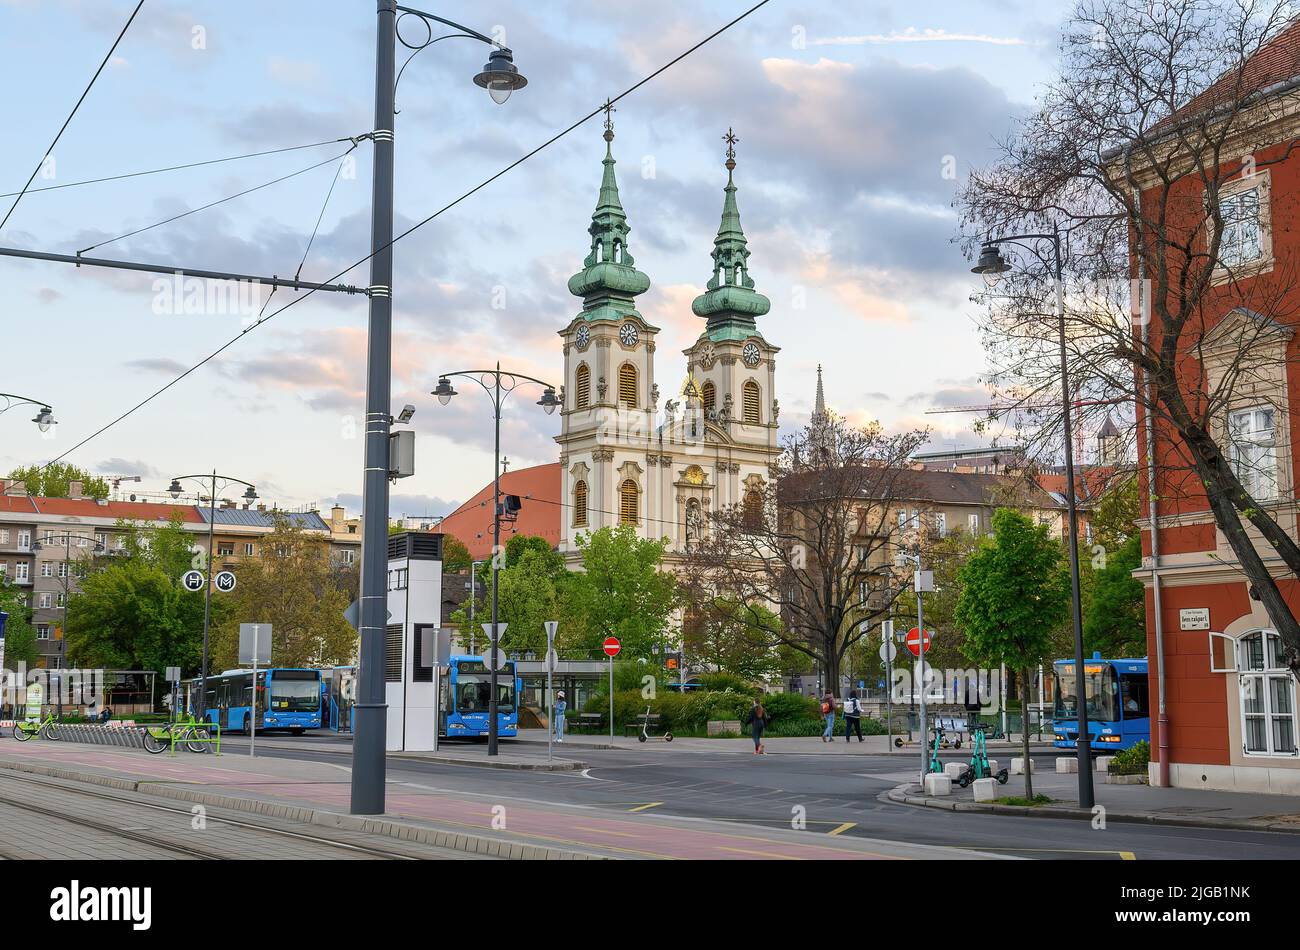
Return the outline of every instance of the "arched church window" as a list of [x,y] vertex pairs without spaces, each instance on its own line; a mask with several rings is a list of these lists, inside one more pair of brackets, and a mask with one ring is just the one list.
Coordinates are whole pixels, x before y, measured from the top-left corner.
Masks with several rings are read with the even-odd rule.
[[716,404],[716,387],[712,381],[705,381],[702,391],[702,402],[703,408],[706,413],[713,411]]
[[573,523],[575,527],[587,526],[588,522],[588,487],[585,480],[578,480],[574,487],[573,496]]
[[627,408],[632,409],[638,408],[637,370],[632,364],[626,363],[619,369],[619,402]]
[[762,491],[752,487],[745,493],[743,505],[743,518],[745,527],[749,529],[757,529],[761,527],[763,522],[763,512],[764,504]]
[[620,487],[620,524],[639,525],[639,492],[636,482],[631,479],[626,479]]
[[760,423],[760,408],[761,402],[759,385],[750,379],[743,385],[743,398],[742,403],[743,421],[747,424],[752,424],[756,425]]
[[590,370],[586,363],[581,363],[577,369],[576,376],[576,408],[581,409],[588,408],[590,396]]

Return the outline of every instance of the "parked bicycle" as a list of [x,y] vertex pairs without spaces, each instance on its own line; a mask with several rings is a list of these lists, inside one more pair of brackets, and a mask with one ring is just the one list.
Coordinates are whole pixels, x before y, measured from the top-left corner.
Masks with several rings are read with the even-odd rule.
[[43,721],[25,721],[17,722],[13,728],[13,737],[20,742],[24,742],[35,737],[42,737],[56,741],[60,739],[59,731],[59,724],[52,712]]
[[175,744],[184,744],[191,752],[198,753],[208,752],[210,743],[210,728],[206,723],[200,724],[191,716],[184,720],[180,720],[158,727],[146,727],[144,739],[144,747],[150,754],[159,754]]

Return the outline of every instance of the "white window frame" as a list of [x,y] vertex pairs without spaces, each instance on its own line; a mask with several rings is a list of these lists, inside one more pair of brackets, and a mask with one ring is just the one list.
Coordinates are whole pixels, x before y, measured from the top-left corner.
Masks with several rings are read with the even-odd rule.
[[255,544],[252,542],[246,542],[244,545],[244,556],[251,557],[255,555]]
[[[1265,252],[1263,203],[1265,199],[1263,189],[1255,185],[1225,195],[1221,194],[1219,200],[1223,231],[1219,246],[1218,262],[1225,268],[1236,268],[1252,264],[1264,258]],[[1250,210],[1249,205],[1253,205],[1253,215]]]
[[18,533],[18,548],[21,550],[26,550],[30,549],[31,543],[31,531],[21,530]]
[[[1209,647],[1210,671],[1214,673],[1237,673],[1237,639],[1230,635],[1218,632],[1208,631]],[[1219,665],[1219,656],[1224,659],[1223,665]],[[1219,649],[1216,653],[1216,644]]]
[[946,513],[938,511],[935,515],[935,526],[939,537],[947,537]]
[[39,573],[41,577],[46,578],[53,577],[53,562],[47,561],[42,561],[40,564],[40,569]]
[[10,533],[9,529],[0,529],[0,545],[5,545],[7,546],[10,540]]
[[[1278,451],[1276,430],[1278,413],[1274,405],[1262,404],[1231,410],[1228,414],[1228,436],[1230,447],[1230,459],[1235,475],[1257,501],[1272,501],[1278,498]],[[1246,459],[1242,449],[1254,449],[1257,453]],[[1267,427],[1262,422],[1266,415],[1268,420]]]
[[41,640],[50,640],[50,624],[46,623],[36,624],[36,639]]
[[[1284,663],[1270,664],[1270,640],[1281,640],[1276,632],[1268,629],[1259,629],[1245,633],[1237,638],[1238,649],[1236,654],[1239,682],[1239,709],[1243,754],[1250,757],[1289,758],[1300,758],[1300,745],[1297,741],[1296,685],[1294,677]],[[1262,691],[1263,697],[1263,713],[1251,713],[1250,717],[1264,719],[1265,749],[1249,749],[1247,703]],[[1284,719],[1289,719],[1290,727],[1291,749],[1279,751],[1275,746],[1275,722]],[[1250,666],[1246,659],[1246,650],[1256,637],[1261,639],[1263,647],[1263,665],[1258,668]],[[1273,708],[1273,684],[1283,683],[1288,693],[1289,710],[1277,713]]]
[[53,601],[51,592],[40,592],[38,595],[37,609],[51,609]]
[[25,562],[15,562],[15,581],[25,581],[29,579],[29,565]]

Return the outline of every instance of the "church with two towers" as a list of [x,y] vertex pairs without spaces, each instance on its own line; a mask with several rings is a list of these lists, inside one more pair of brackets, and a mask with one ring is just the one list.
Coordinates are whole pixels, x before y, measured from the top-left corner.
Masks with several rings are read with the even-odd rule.
[[578,559],[577,536],[609,526],[633,525],[640,537],[668,540],[667,567],[671,568],[700,534],[709,513],[757,497],[769,477],[769,466],[779,454],[778,403],[775,394],[777,348],[763,336],[757,321],[770,310],[770,299],[757,292],[749,267],[750,252],[741,224],[735,180],[735,135],[728,130],[721,220],[713,243],[711,271],[705,292],[692,302],[692,312],[704,321],[700,336],[683,352],[687,360],[684,382],[674,374],[661,386],[656,374],[656,338],[660,331],[637,310],[637,297],[649,290],[651,279],[636,266],[629,239],[631,228],[619,195],[613,151],[614,132],[607,112],[602,181],[589,230],[591,246],[580,271],[567,281],[570,292],[582,300],[582,310],[560,331],[564,360],[559,463],[561,479],[559,550],[572,567]]

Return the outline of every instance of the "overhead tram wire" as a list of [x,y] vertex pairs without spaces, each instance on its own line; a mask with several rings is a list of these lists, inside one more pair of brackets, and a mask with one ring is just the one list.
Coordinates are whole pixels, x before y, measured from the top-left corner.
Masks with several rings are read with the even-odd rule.
[[17,195],[9,210],[0,222],[0,230],[2,230],[43,166],[45,160],[53,151],[62,135],[80,108],[142,7],[145,0],[139,1],[98,68],[53,140],[43,154],[23,188]]
[[[284,153],[346,142],[357,143],[368,136],[346,136],[319,142],[273,149],[135,172],[27,189],[25,193],[29,195],[87,185],[124,180],[151,175],[195,168]],[[15,197],[23,192],[0,194],[0,198]]]
[[[376,254],[391,247],[566,136],[594,117],[604,112],[607,106],[618,102],[637,90],[768,4],[771,0],[759,1],[672,59],[525,154],[395,237],[391,241],[343,269],[324,283],[329,284],[370,260]],[[288,309],[311,297],[317,291],[312,287],[307,292],[254,322],[216,349],[154,392],[47,463],[43,469],[60,461],[157,398],[228,349],[245,336]]]
[[344,153],[326,159],[296,171],[186,211],[163,220],[93,244],[77,252],[78,256],[99,248],[173,222],[216,206],[299,176],[336,161],[340,162],[358,146],[355,141]]

